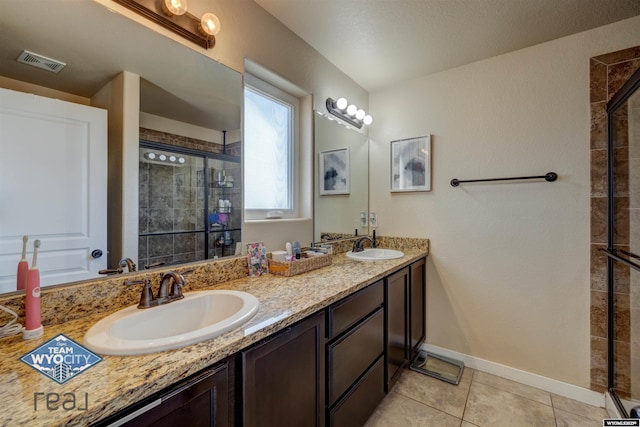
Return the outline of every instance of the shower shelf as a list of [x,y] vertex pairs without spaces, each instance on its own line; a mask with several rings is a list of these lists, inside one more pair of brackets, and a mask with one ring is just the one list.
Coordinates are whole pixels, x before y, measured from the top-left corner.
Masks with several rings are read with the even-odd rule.
[[[230,189],[234,188],[234,184],[233,182],[229,183],[225,181],[215,181],[214,184],[214,188],[221,189]],[[227,185],[230,184],[232,185]]]

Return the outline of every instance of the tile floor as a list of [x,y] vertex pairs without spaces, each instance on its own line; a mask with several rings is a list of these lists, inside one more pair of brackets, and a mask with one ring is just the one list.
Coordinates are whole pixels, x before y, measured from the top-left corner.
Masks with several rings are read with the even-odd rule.
[[368,421],[365,427],[426,427],[430,426],[463,427],[485,426],[498,427],[502,426],[517,427],[535,426],[564,427],[595,427],[602,426],[602,420],[608,416],[604,408],[595,407],[532,387],[498,377],[481,371],[465,368],[459,385],[454,385],[408,370],[404,372],[392,390],[385,398]]

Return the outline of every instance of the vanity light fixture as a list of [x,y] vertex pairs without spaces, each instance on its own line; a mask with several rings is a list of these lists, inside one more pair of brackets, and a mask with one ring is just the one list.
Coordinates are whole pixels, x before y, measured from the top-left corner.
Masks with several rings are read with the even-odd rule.
[[359,109],[355,104],[349,104],[346,98],[339,98],[335,100],[331,98],[327,98],[326,103],[326,107],[329,113],[330,113],[353,126],[359,129],[364,125],[370,125],[373,121],[372,116],[367,114],[363,109]]
[[181,15],[185,14],[187,10],[187,0],[164,0],[162,5],[162,9],[164,13],[168,16]]
[[207,39],[212,38],[219,33],[220,29],[220,20],[215,14],[211,13],[206,13],[202,16],[200,24],[198,27],[200,33]]
[[184,157],[178,157],[174,155],[157,154],[153,152],[147,152],[142,156],[146,159],[156,162],[162,162],[169,163],[184,164],[186,160]]
[[187,11],[187,0],[112,0],[141,15],[155,23],[207,49],[215,46],[215,36],[220,30],[220,21],[216,15],[212,13],[206,13],[200,18],[198,18]]

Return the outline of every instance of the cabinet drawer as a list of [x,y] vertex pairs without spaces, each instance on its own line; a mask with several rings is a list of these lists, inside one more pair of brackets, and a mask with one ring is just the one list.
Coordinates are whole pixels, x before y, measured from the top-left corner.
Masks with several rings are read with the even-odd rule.
[[349,394],[344,397],[329,413],[330,427],[346,427],[363,426],[384,397],[384,358],[380,357],[376,363],[368,370],[366,374],[355,386]]
[[347,334],[328,346],[327,351],[328,377],[327,389],[328,405],[333,404],[365,371],[383,352],[384,346],[384,309],[379,308],[364,321]]
[[337,336],[372,312],[378,307],[382,305],[384,300],[384,290],[383,281],[381,280],[354,294],[329,308],[329,324],[328,331],[329,339]]

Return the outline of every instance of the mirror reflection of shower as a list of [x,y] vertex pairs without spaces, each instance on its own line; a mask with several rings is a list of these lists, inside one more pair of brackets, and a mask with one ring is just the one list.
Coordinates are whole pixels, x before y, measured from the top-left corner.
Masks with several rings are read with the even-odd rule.
[[231,156],[181,149],[162,144],[141,141],[139,159],[139,266],[163,264],[168,265],[235,255],[237,245],[241,240],[240,223],[240,159]]

